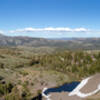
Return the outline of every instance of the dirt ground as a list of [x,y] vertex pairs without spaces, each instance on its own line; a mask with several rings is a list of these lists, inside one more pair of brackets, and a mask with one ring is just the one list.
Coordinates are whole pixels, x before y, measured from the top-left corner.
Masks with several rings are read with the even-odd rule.
[[[86,98],[81,98],[75,95],[73,96],[68,96],[69,93],[67,92],[62,92],[60,93],[51,93],[50,96],[51,94],[50,99],[53,100],[99,100],[100,98],[100,92],[99,92],[94,95],[90,96]],[[91,78],[85,86],[81,89],[80,88],[80,92],[85,93],[89,93],[97,89],[99,84],[100,84],[100,74],[97,74],[91,77]],[[44,98],[43,100],[45,100]]]

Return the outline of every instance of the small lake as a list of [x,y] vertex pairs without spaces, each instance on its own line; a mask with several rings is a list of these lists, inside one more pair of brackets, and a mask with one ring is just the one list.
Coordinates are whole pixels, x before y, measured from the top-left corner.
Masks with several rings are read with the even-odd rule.
[[78,81],[75,82],[67,83],[61,86],[53,88],[49,88],[43,92],[45,93],[43,94],[47,95],[54,92],[70,92],[74,90],[80,83],[81,82],[76,82]]

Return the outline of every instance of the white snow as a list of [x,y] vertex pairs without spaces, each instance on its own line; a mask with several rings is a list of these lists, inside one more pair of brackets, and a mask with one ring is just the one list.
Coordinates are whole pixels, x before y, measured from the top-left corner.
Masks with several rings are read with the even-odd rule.
[[45,93],[44,92],[48,89],[45,87],[42,92],[42,96],[46,98],[47,100],[51,100],[50,97],[52,95],[45,95]]
[[[95,90],[89,93],[84,93],[80,92],[80,88],[81,89],[88,83],[89,79],[93,78],[91,77],[89,77],[85,79],[81,81],[81,82],[73,91],[68,94],[68,96],[72,96],[76,95],[81,98],[86,98],[86,97],[96,94],[99,90],[100,92],[100,84],[98,84],[98,88]],[[52,95],[47,95],[44,93],[47,89],[48,88],[44,88],[42,92],[42,96],[46,98],[47,100],[51,100],[50,97]]]
[[70,93],[69,92],[69,96],[77,95],[78,96],[81,98],[85,98],[94,94],[98,92],[99,90],[100,92],[100,84],[99,84],[97,89],[89,93],[81,93],[80,90],[81,89],[87,84],[88,80],[92,78],[93,77],[89,77],[85,79]]

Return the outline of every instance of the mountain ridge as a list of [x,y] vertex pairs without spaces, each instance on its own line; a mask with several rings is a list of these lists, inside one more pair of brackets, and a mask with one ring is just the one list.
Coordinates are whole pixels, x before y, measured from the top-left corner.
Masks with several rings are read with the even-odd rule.
[[100,48],[100,38],[68,38],[54,39],[38,38],[31,37],[25,36],[7,36],[0,34],[0,46],[12,46],[10,47],[15,46],[13,47],[20,46],[39,47],[46,46],[51,47],[64,48],[73,50],[74,49],[91,49],[89,50],[93,49],[91,50],[95,49],[99,50]]

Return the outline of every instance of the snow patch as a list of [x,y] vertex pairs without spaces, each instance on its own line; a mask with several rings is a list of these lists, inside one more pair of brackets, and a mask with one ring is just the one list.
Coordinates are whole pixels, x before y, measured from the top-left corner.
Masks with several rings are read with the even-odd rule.
[[49,88],[44,88],[42,92],[42,96],[46,98],[47,100],[51,100],[50,97],[52,95],[46,95],[44,92]]
[[[81,82],[73,91],[68,94],[68,96],[74,96],[75,95],[81,98],[85,98],[89,96],[93,95],[100,91],[100,84],[98,84],[98,88],[95,90],[89,93],[84,93],[80,92],[80,88],[81,89],[88,83],[89,79],[93,78],[91,77],[89,77],[85,79],[81,81]],[[47,96],[44,92],[49,88],[44,88],[42,92],[42,96],[46,98],[47,100],[51,100],[50,97],[51,95],[48,94]]]
[[81,98],[86,98],[86,97],[96,94],[99,90],[100,92],[100,84],[99,84],[97,89],[89,93],[84,94],[86,93],[81,93],[80,90],[81,89],[89,82],[87,81],[93,77],[89,77],[83,80],[82,81],[70,94],[69,92],[69,96],[77,95],[78,96]]

